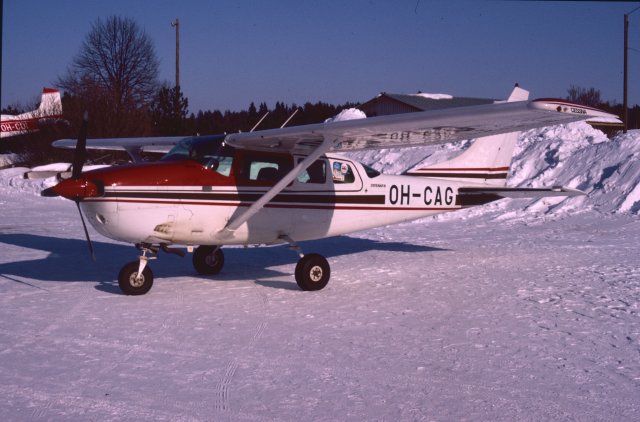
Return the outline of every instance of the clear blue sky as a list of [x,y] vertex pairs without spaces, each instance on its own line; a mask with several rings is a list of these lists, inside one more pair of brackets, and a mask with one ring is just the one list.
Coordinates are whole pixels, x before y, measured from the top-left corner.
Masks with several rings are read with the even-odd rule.
[[[175,79],[175,32],[169,22],[179,17],[181,24],[181,86],[190,103],[189,111],[221,109],[239,110],[264,100],[271,108],[277,101],[300,104],[319,101],[334,103],[366,101],[382,91],[398,93],[425,92],[504,99],[516,81],[531,92],[533,97],[565,97],[570,84],[600,89],[604,100],[622,102],[623,42],[623,15],[640,6],[640,2],[578,2],[383,0],[264,1],[126,0],[4,0],[2,46],[2,106],[34,104],[43,86],[50,86],[65,72],[96,18],[117,15],[133,18],[152,38],[161,61],[160,78],[172,84]],[[630,104],[640,103],[640,9],[630,16],[630,54]]]

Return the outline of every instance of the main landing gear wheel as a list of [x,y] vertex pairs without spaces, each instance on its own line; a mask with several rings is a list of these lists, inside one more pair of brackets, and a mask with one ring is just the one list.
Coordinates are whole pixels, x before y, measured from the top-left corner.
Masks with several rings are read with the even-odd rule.
[[194,251],[192,259],[193,265],[197,272],[202,275],[211,275],[218,274],[224,266],[224,255],[220,247],[207,245],[200,246]]
[[128,295],[142,295],[148,292],[151,288],[153,284],[153,274],[151,270],[147,265],[139,276],[140,261],[133,261],[123,266],[118,276],[118,280],[119,286],[124,293]]
[[330,267],[326,259],[321,255],[313,253],[305,255],[297,263],[295,271],[295,278],[298,285],[303,291],[315,291],[323,289],[328,284],[330,276]]

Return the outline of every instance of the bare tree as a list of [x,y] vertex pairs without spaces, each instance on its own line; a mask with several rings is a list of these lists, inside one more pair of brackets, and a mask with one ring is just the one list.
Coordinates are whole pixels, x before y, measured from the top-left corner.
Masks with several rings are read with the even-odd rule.
[[159,64],[152,41],[133,19],[112,16],[103,21],[99,19],[94,22],[79,52],[75,57],[65,76],[59,78],[58,85],[66,91],[74,101],[70,104],[71,108],[81,114],[81,107],[90,110],[93,136],[101,136],[136,135],[145,133],[149,126],[146,110],[157,92]]

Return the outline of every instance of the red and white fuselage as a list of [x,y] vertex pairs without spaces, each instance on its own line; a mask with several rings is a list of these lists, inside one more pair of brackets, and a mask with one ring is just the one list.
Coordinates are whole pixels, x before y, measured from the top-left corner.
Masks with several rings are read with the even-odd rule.
[[[163,162],[132,166],[129,172],[124,168],[99,170],[85,173],[84,177],[101,185],[101,196],[84,198],[80,206],[95,230],[108,237],[131,243],[158,243],[190,245],[255,244],[269,244],[282,243],[285,236],[300,241],[339,235],[460,209],[464,204],[456,200],[459,183],[419,177],[376,174],[355,161],[334,155],[319,158],[325,169],[332,169],[331,174],[325,173],[325,180],[312,182],[299,178],[270,201],[260,212],[229,235],[222,230],[233,216],[249,206],[268,191],[273,182],[248,179],[232,174],[225,176],[194,161]],[[171,184],[165,184],[166,175],[172,175]]]

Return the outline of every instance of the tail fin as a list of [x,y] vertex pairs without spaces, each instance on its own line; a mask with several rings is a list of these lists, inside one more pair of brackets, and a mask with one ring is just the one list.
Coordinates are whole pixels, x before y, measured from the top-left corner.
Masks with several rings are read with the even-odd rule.
[[41,100],[40,104],[36,112],[39,115],[36,117],[49,117],[62,118],[62,106],[60,93],[58,90],[51,88],[44,88],[42,93]]
[[[471,146],[458,156],[448,161],[424,167],[419,166],[407,171],[408,175],[431,177],[457,181],[472,184],[483,184],[489,186],[501,187],[506,185],[506,179],[509,171],[513,153],[519,132],[509,133],[478,138],[473,142]],[[528,100],[529,92],[516,86],[506,102],[524,101]]]

